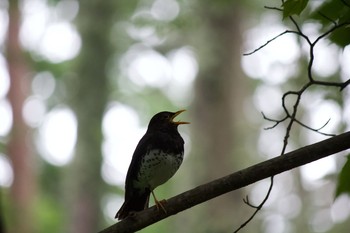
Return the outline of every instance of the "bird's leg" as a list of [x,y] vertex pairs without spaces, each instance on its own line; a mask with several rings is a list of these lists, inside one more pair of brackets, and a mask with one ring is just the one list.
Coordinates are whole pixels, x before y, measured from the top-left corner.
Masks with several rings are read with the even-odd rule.
[[153,191],[153,189],[151,192],[153,197],[158,211],[159,211],[161,208],[166,215],[167,212],[162,203],[162,202],[166,202],[166,200],[158,201]]

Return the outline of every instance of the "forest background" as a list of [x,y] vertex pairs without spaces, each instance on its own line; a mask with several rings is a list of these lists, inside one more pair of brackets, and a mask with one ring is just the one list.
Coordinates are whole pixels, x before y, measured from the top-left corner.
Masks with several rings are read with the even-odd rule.
[[[177,174],[167,183],[156,189],[159,198],[169,198],[199,185],[279,155],[347,131],[350,127],[350,90],[347,86],[350,75],[350,3],[344,0],[314,1],[240,1],[220,0],[216,1],[160,0],[101,1],[53,0],[1,0],[0,5],[0,162],[0,232],[32,233],[41,232],[63,233],[96,232],[115,223],[114,216],[123,201],[125,176],[135,146],[144,133],[150,118],[159,111],[187,109],[180,119],[191,121],[191,125],[180,127],[186,143],[184,162]],[[329,232],[346,233],[350,228],[350,201],[344,181],[339,174],[350,173],[347,163],[347,152],[343,152],[276,176],[271,192],[263,207],[242,232]],[[143,232],[233,232],[256,210],[243,201],[248,196],[250,205],[258,205],[265,197],[270,186],[270,178],[244,188],[224,195],[187,210],[144,229]],[[301,90],[311,80],[318,80],[303,91],[294,117],[288,116],[298,99],[294,94],[282,99],[286,92]],[[295,122],[288,131],[288,125],[291,121]]]

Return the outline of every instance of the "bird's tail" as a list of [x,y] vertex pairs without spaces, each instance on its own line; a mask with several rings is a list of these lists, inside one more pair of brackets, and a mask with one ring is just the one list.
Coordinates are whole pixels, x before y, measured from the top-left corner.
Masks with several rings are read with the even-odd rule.
[[145,209],[148,208],[150,193],[150,191],[149,190],[145,190],[145,192],[140,195],[134,195],[129,198],[126,198],[123,204],[119,210],[116,214],[115,218],[116,218],[119,220],[121,220],[127,217],[130,213],[140,211]]

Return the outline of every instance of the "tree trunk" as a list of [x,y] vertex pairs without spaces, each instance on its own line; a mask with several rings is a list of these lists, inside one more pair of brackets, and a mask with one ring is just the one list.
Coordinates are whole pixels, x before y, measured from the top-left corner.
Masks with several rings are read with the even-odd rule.
[[[241,162],[244,158],[239,157],[240,146],[244,121],[242,110],[245,88],[242,71],[241,72],[240,63],[242,54],[241,49],[242,40],[241,35],[241,16],[239,6],[236,2],[232,5],[228,5],[226,10],[217,11],[209,5],[202,6],[200,14],[204,29],[206,32],[204,41],[197,50],[208,50],[199,56],[199,64],[200,70],[195,84],[194,119],[193,125],[194,129],[193,142],[193,146],[196,158],[192,158],[198,166],[196,169],[198,175],[196,183],[200,183],[217,178],[231,171],[238,170],[241,166]],[[239,209],[242,204],[242,195],[241,191],[236,191],[214,200],[206,204],[201,211],[202,217],[197,218],[199,222],[206,218],[210,227],[209,232],[224,232],[231,231],[233,226],[238,225],[240,220],[236,216]],[[196,222],[197,229],[200,224]]]
[[113,51],[109,38],[112,21],[111,19],[114,14],[114,7],[112,1],[95,1],[89,0],[81,3],[77,23],[82,39],[82,46],[80,54],[77,59],[75,68],[76,74],[75,81],[72,82],[68,80],[70,90],[72,94],[72,106],[77,118],[78,124],[77,144],[76,145],[75,156],[68,179],[70,184],[67,192],[71,195],[70,206],[71,208],[69,232],[76,233],[94,233],[101,228],[101,218],[102,214],[100,206],[104,187],[104,183],[101,177],[101,170],[102,158],[101,147],[103,139],[101,128],[102,120],[108,96],[108,80],[106,72],[106,65]]
[[10,78],[10,86],[8,98],[12,108],[13,125],[7,148],[9,156],[11,160],[14,174],[14,179],[11,188],[13,213],[10,231],[18,233],[27,233],[34,232],[34,224],[33,201],[35,194],[35,176],[33,166],[34,164],[30,139],[31,139],[31,133],[29,128],[24,121],[22,111],[24,102],[29,93],[30,81],[28,77],[28,69],[19,41],[20,19],[20,14],[17,0],[11,0],[9,3],[9,22],[7,48],[7,59]]

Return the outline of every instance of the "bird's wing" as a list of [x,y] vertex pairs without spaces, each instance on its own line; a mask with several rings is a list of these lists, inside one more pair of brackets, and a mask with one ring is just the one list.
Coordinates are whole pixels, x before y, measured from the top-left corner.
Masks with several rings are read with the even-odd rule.
[[136,147],[136,148],[133,155],[132,160],[129,167],[126,178],[126,182],[125,186],[127,192],[132,189],[132,185],[133,180],[137,179],[137,175],[139,171],[141,163],[141,157],[144,156],[152,145],[151,139],[153,135],[148,133],[143,136]]

